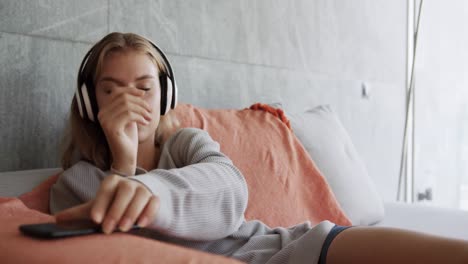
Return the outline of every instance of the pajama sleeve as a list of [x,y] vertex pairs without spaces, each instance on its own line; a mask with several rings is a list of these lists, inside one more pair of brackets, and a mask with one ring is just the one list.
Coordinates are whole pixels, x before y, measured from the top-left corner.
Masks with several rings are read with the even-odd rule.
[[[220,152],[220,146],[205,131],[194,128],[179,129],[162,147],[158,169],[127,178],[143,183],[155,195],[159,197],[160,205],[155,221],[149,227],[169,235],[191,240],[213,240],[223,238],[235,232],[244,221],[244,213],[247,206],[248,196],[247,186],[244,178],[240,171],[235,167],[230,159]],[[61,175],[56,183],[52,186],[50,194],[50,207],[52,214],[94,199],[102,181],[111,172],[104,172],[90,163],[84,161],[80,161]]]
[[131,178],[145,184],[160,200],[160,207],[156,218],[151,227],[177,237],[196,240],[214,240],[223,238],[235,232],[244,221],[244,212],[247,205],[248,195],[246,183],[242,174],[224,154],[220,152],[220,146],[203,130],[192,128],[180,129],[167,143],[161,153],[163,167],[175,167],[171,170],[157,169],[142,175],[138,175]]

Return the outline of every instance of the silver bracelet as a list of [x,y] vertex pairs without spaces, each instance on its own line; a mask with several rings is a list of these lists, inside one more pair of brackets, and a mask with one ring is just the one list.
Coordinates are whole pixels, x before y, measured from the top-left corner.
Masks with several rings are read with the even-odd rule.
[[132,175],[128,175],[120,171],[116,170],[113,166],[114,165],[111,165],[110,170],[111,172],[120,176],[127,177]]

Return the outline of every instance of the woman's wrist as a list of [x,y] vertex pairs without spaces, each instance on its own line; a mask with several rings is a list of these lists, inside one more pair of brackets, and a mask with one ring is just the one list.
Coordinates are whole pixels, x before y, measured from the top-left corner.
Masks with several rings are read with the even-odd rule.
[[111,163],[110,171],[115,174],[117,174],[121,176],[134,176],[136,171],[136,165],[122,165],[118,163],[113,163],[112,165]]

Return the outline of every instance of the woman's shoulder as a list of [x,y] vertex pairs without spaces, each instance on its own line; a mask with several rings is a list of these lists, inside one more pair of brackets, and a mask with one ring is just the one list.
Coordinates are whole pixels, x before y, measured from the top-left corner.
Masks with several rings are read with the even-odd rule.
[[68,172],[73,172],[87,170],[93,170],[98,169],[95,165],[85,160],[79,160],[69,168],[68,169],[63,172],[65,172],[70,171]]
[[167,151],[173,155],[182,155],[184,156],[190,153],[193,154],[197,152],[203,151],[208,152],[215,151],[219,151],[220,148],[219,143],[212,139],[208,132],[202,129],[190,127],[178,129],[166,142],[163,149]]
[[186,136],[193,136],[201,134],[205,134],[208,135],[208,132],[202,129],[193,127],[183,127],[185,128],[180,128],[173,134],[175,135],[182,134]]
[[181,128],[177,130],[168,138],[167,142],[171,144],[182,141],[183,142],[192,141],[198,139],[208,139],[211,141],[212,139],[208,133],[208,132],[202,129],[191,127],[184,127],[186,128]]

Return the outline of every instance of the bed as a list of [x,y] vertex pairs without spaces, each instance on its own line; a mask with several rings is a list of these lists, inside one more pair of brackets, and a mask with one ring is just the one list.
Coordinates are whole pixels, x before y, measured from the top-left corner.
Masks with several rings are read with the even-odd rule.
[[[331,106],[322,105],[297,113],[287,113],[280,103],[268,104],[258,104],[240,109],[206,109],[187,104],[178,105],[178,116],[183,126],[201,128],[209,131],[213,138],[221,143],[221,148],[245,174],[249,189],[249,204],[246,214],[246,219],[259,219],[271,226],[288,226],[307,220],[313,224],[323,220],[328,220],[345,225],[361,225],[397,227],[468,240],[468,230],[464,227],[468,221],[468,212],[383,201],[376,189],[350,139]],[[0,172],[0,234],[0,257],[2,263],[35,262],[47,262],[51,260],[70,263],[97,262],[152,262],[155,258],[164,263],[238,263],[233,259],[204,253],[149,239],[137,234],[95,235],[56,241],[35,240],[21,235],[18,230],[18,224],[55,220],[48,212],[48,190],[62,170],[55,167],[30,170]],[[257,157],[256,167],[245,157]],[[105,254],[111,250],[114,254]]]

